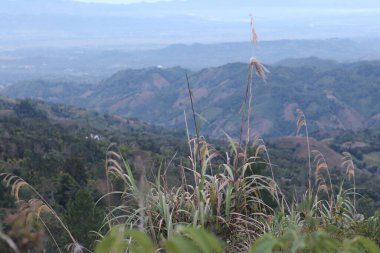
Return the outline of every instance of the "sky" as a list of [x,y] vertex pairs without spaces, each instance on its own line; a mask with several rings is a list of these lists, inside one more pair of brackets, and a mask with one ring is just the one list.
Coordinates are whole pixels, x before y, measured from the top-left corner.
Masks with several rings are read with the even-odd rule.
[[176,0],[168,1],[144,0],[0,0],[0,49],[19,47],[73,47],[77,46],[100,47],[117,47],[121,45],[133,45],[143,47],[150,45],[164,45],[180,43],[211,43],[231,41],[249,41],[249,33],[250,13],[254,16],[256,29],[260,39],[265,40],[291,39],[346,38],[380,37],[380,0],[374,0],[191,0]]
[[75,0],[79,2],[96,3],[100,3],[117,4],[129,4],[145,2],[152,3],[159,2],[172,1],[174,0]]

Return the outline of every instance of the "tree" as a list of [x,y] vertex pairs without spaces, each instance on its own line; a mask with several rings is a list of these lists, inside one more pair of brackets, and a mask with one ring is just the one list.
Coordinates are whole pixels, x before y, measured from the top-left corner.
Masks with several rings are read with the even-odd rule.
[[87,183],[87,177],[85,167],[83,161],[75,157],[70,157],[69,159],[65,160],[63,167],[63,170],[71,175],[79,184],[83,186],[84,185]]
[[80,243],[87,248],[89,248],[94,240],[93,236],[91,236],[91,231],[95,231],[99,230],[103,219],[103,214],[99,207],[96,207],[93,199],[89,192],[85,189],[80,189],[77,193],[74,199],[69,203],[66,214],[66,218],[69,228],[73,235],[78,241]]

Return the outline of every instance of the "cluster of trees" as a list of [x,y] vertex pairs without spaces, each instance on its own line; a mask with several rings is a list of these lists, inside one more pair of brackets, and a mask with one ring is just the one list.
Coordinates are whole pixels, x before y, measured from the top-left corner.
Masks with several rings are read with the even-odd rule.
[[[175,137],[183,133],[171,133],[160,128],[142,124],[136,120],[122,121],[115,119],[110,115],[102,115],[63,105],[52,105],[31,100],[11,101],[0,99],[0,112],[7,112],[0,115],[0,173],[11,173],[24,179],[40,193],[67,223],[74,236],[89,247],[94,238],[89,237],[89,231],[98,231],[104,217],[104,202],[99,202],[97,206],[94,202],[104,194],[105,177],[104,158],[107,150],[112,143],[116,143],[122,155],[128,160],[133,161],[136,154],[142,154],[150,161],[159,161],[171,158],[174,153],[178,152],[177,160],[182,158],[186,148],[186,144]],[[11,187],[0,186],[0,221],[3,225],[5,230],[11,230],[11,224],[4,222],[17,206],[14,199],[10,195]],[[57,236],[57,240],[64,242],[69,239],[63,236]],[[29,197],[30,192],[21,192],[22,196]],[[52,233],[61,234],[53,229]],[[90,138],[95,135],[102,138]],[[54,221],[50,224],[54,228]],[[147,163],[146,168],[151,168]],[[135,174],[140,174],[136,169]]]

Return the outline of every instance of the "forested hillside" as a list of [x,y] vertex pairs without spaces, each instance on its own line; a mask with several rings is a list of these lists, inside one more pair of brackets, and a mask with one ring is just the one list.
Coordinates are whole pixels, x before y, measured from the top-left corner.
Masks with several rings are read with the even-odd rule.
[[[30,97],[55,102],[73,104],[103,112],[115,113],[163,126],[184,129],[183,111],[189,109],[189,99],[185,75],[187,71],[195,103],[195,110],[207,120],[202,123],[202,132],[213,137],[223,136],[223,130],[236,137],[238,130],[237,123],[247,74],[247,64],[235,63],[213,68],[209,68],[194,72],[179,68],[152,68],[120,71],[97,85],[83,85],[71,82],[31,81],[13,85],[1,91],[5,95],[22,98]],[[312,133],[320,135],[335,135],[345,130],[357,131],[366,128],[376,128],[380,127],[379,108],[380,62],[373,61],[342,64],[312,58],[308,60],[295,60],[268,67],[270,73],[266,82],[255,80],[254,89],[254,105],[252,121],[253,131],[267,137],[280,136],[294,134],[295,110],[301,107],[308,119]]]

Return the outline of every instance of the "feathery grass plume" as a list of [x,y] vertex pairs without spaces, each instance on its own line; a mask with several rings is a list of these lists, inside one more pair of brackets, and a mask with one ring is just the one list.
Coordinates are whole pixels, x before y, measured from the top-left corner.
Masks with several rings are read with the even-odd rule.
[[255,72],[259,78],[260,77],[263,81],[266,81],[266,74],[270,72],[269,71],[256,57],[251,57],[249,63],[249,65],[253,68],[251,69],[256,71]]
[[297,116],[297,135],[299,135],[301,129],[304,128],[305,130],[307,144],[308,152],[308,170],[309,168],[308,177],[308,187],[309,195],[311,196],[312,187],[311,180],[312,175],[311,162],[311,154],[309,136],[307,122],[305,115],[302,110],[298,108],[297,110],[296,108]]
[[[248,71],[245,91],[244,98],[241,109],[242,116],[241,121],[239,140],[239,147],[243,146],[242,145],[243,133],[244,127],[246,132],[245,135],[244,159],[243,162],[245,162],[247,158],[246,156],[247,154],[248,146],[250,142],[251,135],[251,128],[250,126],[252,110],[253,94],[253,84],[254,86],[253,80],[254,72],[260,78],[264,81],[266,80],[266,74],[268,71],[259,61],[256,57],[251,57],[250,61],[248,65]],[[237,164],[237,160],[235,160],[234,168],[236,171]]]
[[54,237],[47,226],[43,219],[41,215],[43,213],[48,213],[52,215],[58,222],[69,237],[72,243],[80,245],[77,241],[73,236],[67,226],[59,216],[49,204],[38,191],[24,180],[17,176],[10,173],[1,173],[0,178],[3,178],[2,182],[6,188],[11,188],[11,195],[15,198],[17,203],[26,203],[20,197],[20,190],[23,188],[29,189],[30,191],[38,197],[38,199],[30,199],[28,203],[32,209],[25,209],[28,210],[32,210],[36,209],[35,214],[37,219],[41,221],[56,246],[58,251],[62,252]]
[[[316,150],[312,150],[312,153],[314,157],[314,162],[316,165],[315,173],[316,183],[318,188],[318,192],[320,190],[324,190],[328,195],[329,203],[330,201],[330,206],[332,206],[334,201],[334,191],[333,187],[329,168],[324,156],[323,155],[320,151]],[[323,171],[326,171],[328,177],[329,185],[330,186],[327,185],[325,180],[322,174]],[[329,188],[331,192],[331,196],[329,193]]]
[[[243,162],[246,162],[247,156],[247,151],[251,136],[250,119],[252,112],[253,90],[253,78],[255,71],[259,78],[261,78],[264,82],[266,79],[266,74],[268,71],[261,63],[256,57],[252,56],[249,61],[248,66],[248,70],[245,90],[244,99],[241,108],[242,117],[241,122],[239,140],[239,147],[243,146],[242,145],[243,133],[244,128],[246,128],[245,139],[244,158]],[[253,16],[251,15],[251,40],[253,44],[253,47],[255,47],[257,40],[257,35],[255,31],[254,24]],[[234,161],[234,171],[236,170],[238,160],[236,158]]]
[[256,45],[257,44],[257,40],[258,40],[257,34],[255,30],[254,21],[253,15],[251,13],[250,16],[250,20],[251,36],[251,42],[254,44],[252,45]]
[[355,173],[355,166],[351,154],[347,152],[343,152],[342,154],[343,156],[342,161],[342,165],[346,170],[346,176],[347,176],[349,181],[353,180],[354,205],[355,209],[356,207],[356,192]]
[[342,162],[342,167],[343,165],[346,169],[346,174],[349,180],[354,179],[355,175],[355,168],[351,154],[347,152],[343,152],[342,155],[343,155]]

